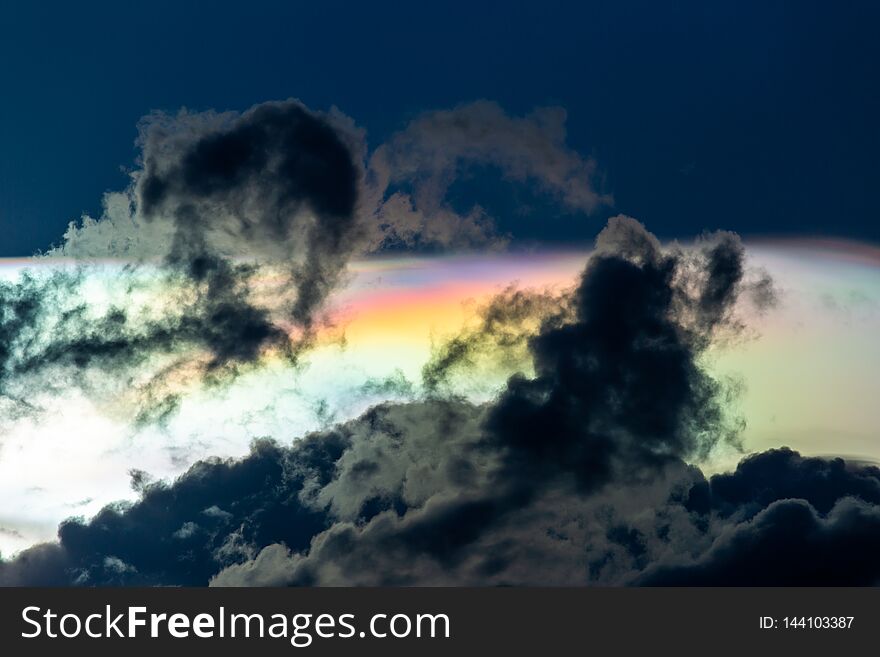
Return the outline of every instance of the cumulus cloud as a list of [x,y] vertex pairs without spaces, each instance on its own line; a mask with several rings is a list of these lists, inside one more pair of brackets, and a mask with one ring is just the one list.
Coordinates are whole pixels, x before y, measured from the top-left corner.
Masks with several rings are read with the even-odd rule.
[[[749,456],[733,472],[706,477],[697,464],[718,441],[735,441],[741,424],[728,408],[726,387],[701,367],[701,356],[717,336],[738,328],[734,310],[740,296],[749,292],[740,242],[731,233],[704,238],[696,251],[663,247],[635,220],[619,216],[603,231],[563,314],[545,313],[541,301],[519,300],[544,318],[525,340],[533,361],[531,376],[514,375],[495,400],[476,405],[438,391],[426,399],[378,405],[356,419],[307,436],[287,446],[260,439],[246,459],[201,461],[173,484],[143,482],[139,502],[107,507],[90,521],[72,519],[60,526],[58,543],[38,546],[0,565],[0,582],[74,584],[356,585],[473,584],[873,584],[880,576],[876,562],[880,469],[837,459],[805,458],[786,448]],[[484,344],[492,326],[519,345],[522,333],[515,311],[486,322],[461,338]],[[831,556],[847,554],[845,567]]]
[[870,465],[848,464],[841,459],[805,458],[789,449],[778,449],[747,457],[734,472],[715,476],[691,489],[688,507],[714,524],[708,529],[716,536],[709,548],[697,555],[677,554],[650,566],[633,581],[642,585],[758,585],[791,586],[810,584],[819,586],[876,585],[880,580],[876,554],[880,541],[880,469]]

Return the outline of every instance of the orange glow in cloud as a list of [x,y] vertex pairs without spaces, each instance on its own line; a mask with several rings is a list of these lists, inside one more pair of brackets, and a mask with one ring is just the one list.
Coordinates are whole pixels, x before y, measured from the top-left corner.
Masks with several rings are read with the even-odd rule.
[[378,260],[355,263],[352,269],[354,277],[350,286],[336,298],[331,314],[343,327],[349,348],[387,348],[394,345],[428,346],[431,338],[449,335],[460,329],[476,307],[512,284],[533,289],[560,289],[572,286],[586,261],[587,253],[564,252],[512,257],[463,256],[400,261],[392,260]]

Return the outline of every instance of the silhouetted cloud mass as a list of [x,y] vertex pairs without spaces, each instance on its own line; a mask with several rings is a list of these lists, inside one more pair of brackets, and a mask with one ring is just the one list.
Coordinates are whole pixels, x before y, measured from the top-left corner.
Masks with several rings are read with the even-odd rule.
[[[19,415],[37,411],[36,392],[61,382],[93,392],[138,381],[138,419],[147,422],[172,414],[180,398],[173,381],[182,378],[198,379],[207,385],[222,384],[262,362],[265,355],[279,355],[293,364],[313,345],[315,329],[329,296],[344,284],[349,260],[392,243],[436,247],[501,245],[503,240],[477,209],[460,217],[445,200],[447,186],[469,165],[493,165],[514,181],[535,183],[567,206],[586,213],[609,199],[593,190],[594,165],[565,146],[564,111],[546,107],[526,117],[510,117],[496,104],[481,102],[421,115],[368,156],[364,133],[338,111],[319,114],[295,100],[261,103],[243,112],[153,113],[140,122],[140,157],[129,190],[106,195],[104,217],[70,225],[63,244],[48,255],[74,258],[78,264],[0,286],[0,397],[9,414]],[[118,276],[117,287],[128,285],[109,306],[90,303],[88,289],[94,258],[125,258],[132,264]],[[158,297],[146,305],[131,301],[146,294]],[[159,295],[143,279],[148,267]],[[84,373],[88,369],[99,370],[104,380]],[[401,186],[413,190],[413,200],[401,192]]]
[[0,583],[13,584],[415,585],[664,584],[874,584],[880,575],[874,554],[880,545],[880,469],[837,459],[805,458],[786,448],[747,456],[733,472],[706,477],[695,464],[721,442],[736,443],[741,423],[728,407],[726,385],[701,367],[701,356],[714,340],[739,329],[735,309],[739,299],[766,288],[767,280],[749,278],[740,241],[728,232],[704,238],[695,249],[663,248],[638,222],[623,216],[612,219],[599,237],[576,288],[551,312],[544,297],[517,296],[509,289],[500,298],[517,300],[506,314],[490,304],[478,329],[463,333],[451,349],[441,352],[428,372],[438,383],[469,359],[474,344],[526,345],[534,374],[512,376],[496,399],[482,405],[463,401],[435,386],[428,399],[376,406],[358,418],[284,445],[259,439],[245,459],[200,461],[173,484],[140,482],[140,501],[108,506],[90,521],[71,519],[60,526],[58,543],[37,546],[0,565]]
[[[121,379],[134,377],[134,370],[151,364],[152,375],[143,392],[146,418],[174,410],[175,395],[165,389],[164,379],[182,370],[195,371],[208,383],[229,378],[271,351],[293,361],[310,344],[314,319],[330,292],[340,284],[347,263],[364,238],[356,213],[363,169],[356,153],[355,140],[330,118],[312,112],[296,101],[261,104],[242,114],[184,113],[173,117],[157,114],[144,121],[141,128],[142,169],[135,172],[131,203],[133,218],[143,226],[157,225],[142,256],[162,256],[155,275],[162,287],[162,298],[149,310],[130,303],[131,292],[144,289],[137,260],[124,275],[130,288],[119,302],[104,310],[89,304],[86,289],[88,264],[58,269],[44,277],[25,276],[21,281],[0,286],[2,349],[0,353],[0,388],[7,406],[20,413],[27,412],[30,392],[62,373],[94,367]],[[131,255],[129,240],[112,239],[117,223],[108,232],[100,222],[84,227],[70,244],[87,243],[90,230],[108,241],[109,255]],[[258,278],[266,279],[266,266],[272,267],[273,285],[270,295],[261,290]],[[85,385],[87,380],[74,374],[66,378],[75,385]]]
[[216,269],[216,254],[223,251],[211,242],[215,236],[234,242],[240,251],[292,263],[292,281],[297,291],[291,312],[294,320],[307,325],[314,311],[334,287],[358,243],[359,231],[356,215],[361,169],[340,129],[296,101],[261,104],[239,116],[204,114],[148,121],[142,130],[143,168],[137,179],[138,208],[146,219],[171,217],[175,228],[169,263],[180,266],[197,280],[208,279],[217,272],[223,277],[229,272]]

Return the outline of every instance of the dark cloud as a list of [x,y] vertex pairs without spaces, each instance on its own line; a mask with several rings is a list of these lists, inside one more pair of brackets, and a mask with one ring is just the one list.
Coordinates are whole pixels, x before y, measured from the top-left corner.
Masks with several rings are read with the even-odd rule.
[[[636,221],[619,216],[603,232],[564,313],[543,321],[526,340],[533,359],[533,376],[514,375],[496,400],[479,406],[436,393],[426,400],[376,406],[358,419],[306,437],[286,448],[263,439],[246,459],[200,462],[173,484],[154,483],[135,472],[142,495],[138,503],[108,506],[90,521],[69,520],[60,527],[58,544],[37,546],[0,565],[3,583],[111,584],[531,584],[876,584],[876,550],[879,545],[880,470],[872,466],[805,457],[784,449],[749,456],[732,472],[707,478],[692,464],[721,440],[735,441],[739,423],[728,411],[724,386],[700,367],[700,356],[718,334],[738,328],[734,311],[737,297],[748,292],[741,244],[729,233],[705,239],[695,252],[663,248]],[[521,340],[520,319],[529,313],[513,307],[511,313],[486,312],[478,329],[462,336],[484,345],[494,324],[500,334],[493,344]],[[471,351],[464,344],[434,369],[442,374]]]
[[[233,214],[244,236],[253,235],[255,239],[287,239],[294,219],[304,203],[319,217],[350,221],[357,201],[357,171],[347,146],[329,123],[295,101],[259,105],[241,116],[208,129],[196,138],[172,136],[149,121],[142,137],[144,169],[138,181],[142,211],[148,216],[171,204],[176,214],[194,205],[205,204],[226,214]],[[184,212],[175,218],[182,223],[212,219],[201,215],[188,215]],[[257,203],[257,213],[246,212],[249,203]],[[175,143],[175,148],[167,148],[169,136]],[[325,226],[326,232],[333,233],[332,227]]]
[[[34,388],[64,371],[74,372],[96,367],[126,384],[145,363],[152,367],[152,378],[143,387],[139,421],[152,421],[173,411],[179,398],[166,384],[167,377],[186,369],[209,383],[222,381],[254,364],[270,351],[292,360],[311,343],[313,321],[330,292],[337,286],[363,232],[356,215],[363,166],[357,157],[355,141],[343,127],[293,101],[259,105],[242,114],[204,114],[154,115],[143,123],[140,140],[143,168],[137,172],[133,207],[141,223],[170,225],[156,251],[164,254],[156,276],[162,289],[164,309],[150,314],[130,303],[131,292],[144,291],[135,266],[120,275],[131,287],[116,306],[100,311],[87,302],[88,265],[56,271],[49,276],[29,277],[0,287],[0,366],[4,398],[23,413]],[[86,378],[71,373],[65,380],[75,385],[85,385]],[[260,278],[275,280],[268,295]],[[260,268],[274,262],[272,272]]]
[[641,585],[711,586],[870,586],[880,584],[880,566],[876,557],[880,544],[880,506],[852,498],[841,498],[826,515],[821,514],[804,499],[787,499],[775,502],[760,511],[752,520],[731,526],[715,541],[710,549],[693,562],[682,565],[654,566],[634,582]]
[[828,459],[802,456],[787,447],[747,456],[733,472],[715,475],[692,486],[684,504],[696,524],[702,524],[714,539],[707,549],[690,557],[683,551],[651,565],[632,582],[645,585],[872,585],[880,581],[880,573],[875,556],[880,538],[880,469],[872,465],[847,462],[840,458]]
[[803,457],[786,447],[746,457],[739,464],[734,472],[714,475],[702,491],[694,490],[695,503],[701,497],[718,513],[725,516],[737,516],[748,519],[775,501],[798,498],[806,501],[821,514],[828,514],[841,498],[855,497],[871,504],[880,504],[880,469],[870,464],[849,463],[840,458],[831,459]]
[[[62,245],[51,253],[75,257],[164,256],[176,235],[186,248],[206,243],[212,252],[292,260],[304,267],[305,251],[331,256],[353,251],[363,254],[387,247],[426,248],[504,248],[511,236],[498,233],[491,212],[477,203],[466,209],[454,208],[449,192],[456,182],[479,170],[489,170],[516,184],[536,188],[569,212],[590,213],[613,202],[611,196],[598,189],[596,162],[573,151],[566,142],[565,111],[557,107],[539,108],[524,117],[510,115],[495,103],[481,101],[423,113],[370,152],[364,131],[340,112],[316,113],[291,100],[258,105],[243,113],[153,113],[141,122],[142,168],[133,173],[134,185],[128,192],[106,194],[102,218],[85,217],[69,226]],[[330,256],[329,263],[313,259],[300,275],[312,275],[318,293],[322,282],[333,281],[336,259]],[[323,273],[313,268],[324,263]]]
[[63,549],[58,544],[39,544],[20,553],[13,562],[0,562],[0,586],[49,586],[68,585],[73,584],[66,569],[66,556]]
[[[0,307],[5,308],[0,331],[6,339],[0,357],[2,395],[15,413],[27,413],[36,389],[60,379],[79,387],[95,381],[82,371],[94,367],[124,388],[139,379],[138,423],[160,421],[176,410],[181,395],[168,382],[183,372],[208,384],[222,383],[256,364],[269,352],[293,361],[313,343],[314,325],[327,298],[343,281],[350,258],[391,243],[463,246],[497,241],[491,223],[477,207],[462,217],[444,200],[449,184],[470,165],[496,165],[509,179],[536,184],[568,207],[586,212],[609,199],[593,189],[594,165],[565,146],[564,111],[544,108],[522,118],[508,116],[496,104],[480,102],[422,115],[373,152],[368,168],[364,134],[339,112],[317,113],[295,100],[259,104],[244,112],[154,113],[141,121],[139,168],[133,172],[130,190],[105,197],[105,217],[71,227],[55,255],[149,258],[157,268],[167,306],[162,313],[145,313],[125,299],[103,312],[87,302],[88,265],[41,280],[29,280],[0,289]],[[137,266],[120,275],[138,289]],[[412,198],[398,190],[411,188]]]
[[[175,229],[169,262],[189,272],[196,280],[210,279],[216,271],[218,255],[224,255],[224,244],[233,243],[236,252],[270,257],[292,265],[291,280],[297,290],[291,311],[294,320],[305,325],[337,283],[362,234],[356,213],[363,165],[356,161],[351,141],[338,126],[294,101],[261,104],[236,117],[209,114],[147,120],[142,128],[143,170],[138,173],[136,190],[139,210],[146,220],[171,218]],[[228,277],[229,267],[218,273]]]
[[[597,250],[588,263],[574,297],[575,321],[540,332],[531,342],[536,377],[513,377],[489,416],[488,427],[495,442],[507,451],[509,466],[519,471],[516,480],[532,481],[548,472],[564,471],[574,476],[580,486],[591,488],[604,484],[616,468],[635,469],[672,458],[692,457],[707,453],[717,441],[734,436],[722,401],[721,384],[701,368],[696,359],[707,345],[716,326],[724,320],[724,310],[735,299],[742,268],[695,269],[679,250],[663,251],[655,239],[632,219],[617,216],[597,238]],[[744,256],[740,244],[726,236],[707,248],[710,263],[720,256],[740,263]],[[712,307],[705,304],[704,299],[712,287],[726,291]],[[699,322],[689,321],[696,312]]]
[[[307,547],[309,538],[323,527],[322,515],[308,509],[298,502],[295,491],[302,485],[303,474],[288,466],[290,453],[267,441],[257,441],[249,458],[238,461],[210,461],[198,463],[172,486],[155,483],[144,486],[141,500],[133,505],[113,505],[106,507],[87,524],[72,519],[59,527],[59,545],[35,547],[25,551],[13,563],[0,565],[0,582],[14,583],[25,580],[31,569],[41,569],[45,583],[114,584],[203,584],[229,559],[240,559],[249,555],[250,545],[277,540],[276,536],[284,535],[283,541],[302,549]],[[304,470],[313,460],[319,466],[308,474],[320,473],[320,464],[331,463],[338,457],[344,444],[342,436],[336,443],[328,437],[315,446],[312,455],[309,441],[303,441],[297,465]]]
[[[231,261],[230,255],[246,255],[278,262],[282,273],[282,298],[290,298],[285,318],[308,331],[317,311],[338,282],[362,235],[356,214],[362,169],[353,148],[354,138],[343,134],[343,128],[295,101],[263,103],[240,115],[182,115],[174,118],[158,116],[144,123],[141,132],[143,170],[136,175],[137,210],[146,221],[171,221],[175,229],[166,262],[171,268],[185,274],[199,289],[200,305],[211,329],[206,340],[218,364],[254,361],[266,345],[291,348],[289,336],[278,326],[279,317],[253,303],[250,282],[256,268]],[[231,254],[224,249],[230,243],[235,247]]]

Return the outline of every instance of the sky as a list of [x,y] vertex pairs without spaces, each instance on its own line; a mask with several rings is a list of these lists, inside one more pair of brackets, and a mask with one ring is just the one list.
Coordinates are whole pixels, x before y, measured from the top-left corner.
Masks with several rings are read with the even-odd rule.
[[0,11],[0,225],[0,585],[294,585],[875,585],[880,583],[880,444],[877,440],[880,307],[880,235],[877,231],[877,6],[870,3],[542,3],[392,4],[161,2],[142,4],[6,4]]
[[[503,185],[481,185],[480,200],[504,217],[503,227],[521,240],[592,241],[606,217],[621,212],[644,219],[660,237],[688,237],[705,230],[733,227],[743,234],[806,234],[878,240],[877,153],[880,143],[875,119],[880,111],[880,52],[874,29],[880,10],[874,2],[674,2],[546,2],[389,3],[217,2],[158,2],[143,6],[126,3],[4,3],[0,13],[0,144],[0,228],[4,236],[0,256],[29,255],[58,243],[66,225],[84,212],[97,216],[103,192],[125,186],[124,170],[133,167],[137,121],[152,110],[242,110],[263,100],[296,97],[315,109],[340,108],[366,129],[370,144],[380,143],[419,112],[487,98],[518,115],[547,104],[566,108],[569,143],[580,152],[597,157],[604,189],[614,195],[614,204],[589,221]],[[465,181],[458,192],[464,200],[475,194]],[[535,222],[536,213],[553,214],[552,220]]]

